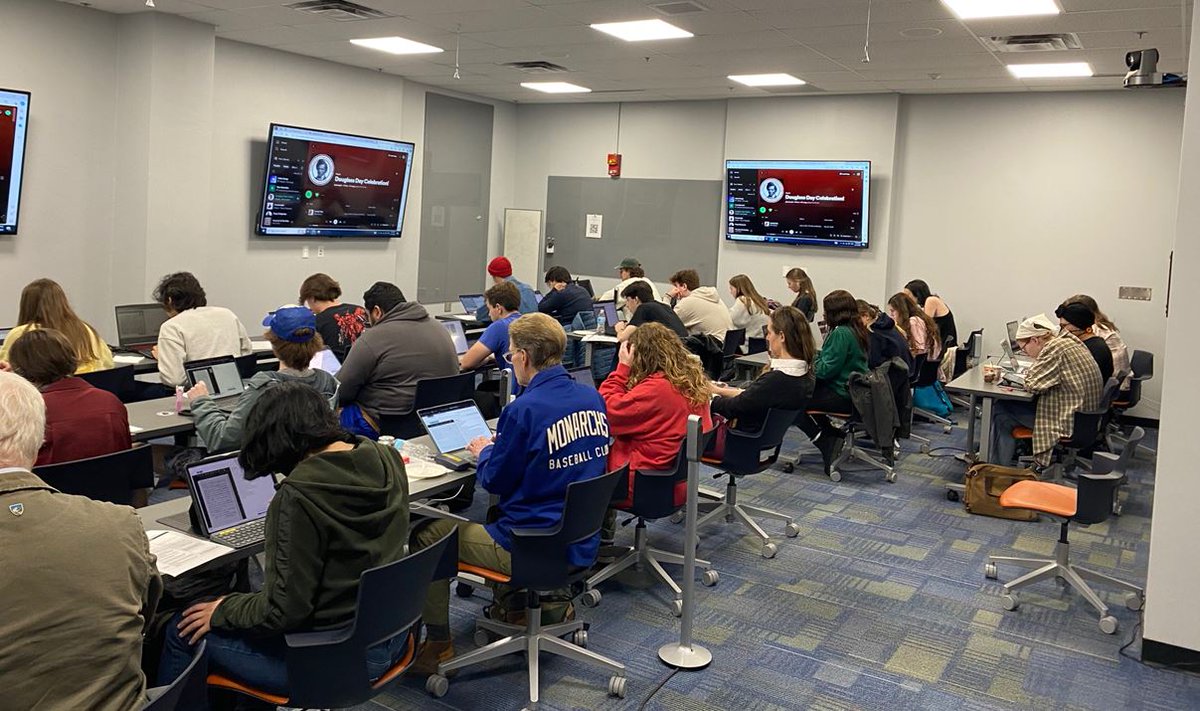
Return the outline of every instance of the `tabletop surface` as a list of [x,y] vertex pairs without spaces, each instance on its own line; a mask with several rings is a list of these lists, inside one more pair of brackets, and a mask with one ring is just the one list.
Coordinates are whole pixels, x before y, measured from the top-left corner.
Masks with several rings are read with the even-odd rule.
[[1034,395],[1022,389],[1012,387],[995,383],[988,383],[983,380],[982,365],[969,369],[969,370],[944,386],[947,391],[1001,399],[1024,401],[1033,401]]

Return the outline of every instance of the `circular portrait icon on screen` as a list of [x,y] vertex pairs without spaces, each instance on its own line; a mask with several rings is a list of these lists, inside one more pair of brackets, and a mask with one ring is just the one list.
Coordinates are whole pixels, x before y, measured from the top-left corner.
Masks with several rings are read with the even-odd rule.
[[334,164],[332,158],[325,154],[318,154],[311,159],[308,168],[308,177],[310,182],[317,186],[325,186],[333,179],[334,173]]
[[778,203],[784,196],[784,188],[782,182],[776,178],[768,178],[760,184],[759,194],[761,199],[765,202],[770,203]]

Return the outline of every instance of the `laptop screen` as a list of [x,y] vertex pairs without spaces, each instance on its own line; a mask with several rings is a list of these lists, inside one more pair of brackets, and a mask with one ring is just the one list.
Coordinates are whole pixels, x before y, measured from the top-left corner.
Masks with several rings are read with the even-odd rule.
[[1011,347],[1015,350],[1017,340],[1016,335],[1019,325],[1019,321],[1009,321],[1006,325],[1009,343]]
[[467,400],[441,406],[419,410],[418,416],[422,424],[440,453],[450,453],[465,449],[469,442],[479,436],[491,436],[491,431],[477,405],[472,401]]
[[534,292],[536,303],[540,304],[544,298],[544,294],[538,290]]
[[597,321],[602,313],[605,315],[607,325],[610,329],[618,320],[615,302],[603,302],[592,305]]
[[467,314],[475,314],[480,307],[484,306],[485,302],[485,297],[481,294],[464,294],[459,296],[460,302]]
[[211,394],[225,396],[241,393],[244,389],[243,382],[235,361],[232,357],[224,357],[189,362],[184,365],[190,384],[194,386],[200,382],[204,382]]
[[11,326],[7,328],[0,328],[0,343],[3,343],[7,338],[10,332],[13,330]]
[[457,355],[463,355],[468,349],[467,339],[463,328],[462,321],[441,321],[442,324],[450,335],[454,343]]
[[594,290],[590,279],[578,279],[574,282],[583,288],[584,288],[591,297],[595,296]]
[[330,349],[326,348],[317,353],[310,362],[310,368],[322,370],[332,375],[336,375],[341,368],[341,364],[336,355]]
[[245,478],[243,470],[237,460],[238,453],[234,452],[200,461],[187,467],[187,474],[194,503],[198,508],[200,517],[207,532],[214,533],[249,521],[263,518],[275,493],[274,477],[264,476],[249,480]]
[[160,326],[167,320],[168,316],[160,304],[137,304],[117,306],[115,311],[119,346],[125,346],[144,345],[157,343]]
[[587,366],[568,370],[568,374],[578,383],[586,386],[590,388],[596,388],[594,376],[591,368]]

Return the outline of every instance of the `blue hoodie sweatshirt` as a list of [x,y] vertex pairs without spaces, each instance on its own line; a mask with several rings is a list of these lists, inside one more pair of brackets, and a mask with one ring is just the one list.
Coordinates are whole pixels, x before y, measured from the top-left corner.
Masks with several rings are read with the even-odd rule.
[[[537,374],[516,400],[501,412],[495,442],[480,453],[476,477],[485,490],[498,496],[499,519],[486,525],[490,536],[506,550],[511,550],[511,530],[515,528],[544,528],[554,526],[561,520],[567,486],[572,482],[585,480],[605,474],[610,438],[604,402],[596,390],[576,383],[562,366],[554,366]],[[571,566],[587,566],[593,563],[598,551],[598,535],[573,545],[568,553]]]

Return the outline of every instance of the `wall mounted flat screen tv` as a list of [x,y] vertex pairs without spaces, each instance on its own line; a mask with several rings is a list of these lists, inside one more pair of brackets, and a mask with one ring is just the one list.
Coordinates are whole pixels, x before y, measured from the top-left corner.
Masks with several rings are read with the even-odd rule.
[[307,236],[393,238],[401,235],[414,151],[414,143],[275,124],[271,124],[261,204],[255,231],[264,236],[301,237]]
[[29,92],[0,88],[0,234],[16,234],[17,230],[28,124],[28,114],[31,96]]
[[870,161],[770,161],[726,160],[727,181],[725,234],[727,240],[735,241],[803,245],[820,245],[845,248],[866,248],[868,244]]

